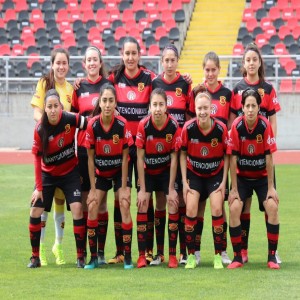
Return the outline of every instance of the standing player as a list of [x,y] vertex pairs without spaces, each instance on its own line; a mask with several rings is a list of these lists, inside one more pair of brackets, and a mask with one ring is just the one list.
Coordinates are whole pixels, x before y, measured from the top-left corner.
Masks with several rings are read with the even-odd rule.
[[[88,212],[88,235],[91,254],[91,260],[89,264],[84,267],[87,269],[93,269],[98,266],[97,251],[97,233],[98,221],[97,216],[100,203],[106,201],[107,197],[107,191],[113,187],[116,194],[116,199],[119,199],[120,206],[122,217],[122,235],[124,254],[124,268],[129,269],[133,268],[131,253],[132,229],[132,221],[130,211],[130,190],[131,184],[128,179],[128,148],[133,142],[130,134],[127,129],[127,122],[122,116],[114,116],[116,105],[116,92],[113,86],[106,83],[101,87],[99,99],[93,113],[94,117],[89,122],[86,137],[86,142],[88,150],[88,165],[91,189],[87,198]],[[95,168],[96,170],[96,181],[95,178]]]
[[[70,111],[73,88],[71,84],[66,81],[66,77],[69,70],[69,53],[64,49],[59,48],[53,50],[51,53],[51,68],[49,73],[41,78],[38,82],[35,93],[31,101],[31,104],[34,110],[34,120],[38,122],[41,118],[44,110],[44,100],[46,92],[50,89],[56,89],[59,94],[64,110]],[[65,264],[64,254],[62,247],[62,242],[64,231],[65,220],[64,209],[65,198],[61,190],[56,189],[55,194],[54,216],[56,238],[55,236],[55,243],[52,248],[52,251],[56,258],[56,262],[58,265]],[[44,243],[45,235],[45,228],[48,216],[47,207],[42,214],[42,227],[41,238],[40,257],[42,266],[47,265],[46,252]]]
[[[241,100],[242,92],[248,88],[251,88],[257,91],[261,95],[262,100],[259,113],[268,119],[271,125],[275,138],[277,135],[277,112],[280,111],[280,107],[275,90],[269,82],[265,81],[264,74],[265,74],[264,67],[264,63],[260,52],[257,46],[253,42],[246,47],[243,57],[242,64],[242,70],[243,79],[237,83],[233,91],[234,95],[231,104],[230,112],[229,129],[231,124],[236,117],[243,114]],[[248,242],[250,227],[250,219],[251,197],[244,202],[243,211],[241,215],[242,237],[242,256],[244,262],[248,262]],[[282,263],[277,252],[276,251],[277,262]],[[266,222],[268,218],[267,214],[265,214]]]
[[[156,191],[156,207],[160,208],[166,206],[165,202],[167,197],[169,217],[168,223],[169,241],[169,262],[168,266],[171,268],[177,268],[178,264],[176,257],[176,247],[178,232],[178,195],[175,189],[175,182],[177,166],[177,152],[180,145],[180,130],[177,121],[167,113],[167,96],[163,89],[157,88],[151,93],[150,102],[150,115],[140,121],[136,137],[137,155],[138,176],[140,187],[138,194],[137,204],[138,208],[137,219],[137,228],[139,257],[137,263],[138,268],[146,267],[147,264],[145,254],[146,248],[147,226],[147,213],[149,201],[152,192]],[[159,255],[163,256],[162,249],[158,249]]]
[[223,269],[222,258],[221,259],[224,220],[222,210],[224,200],[229,161],[226,152],[226,145],[228,138],[227,127],[220,121],[211,117],[211,97],[206,91],[200,90],[195,99],[195,105],[196,117],[186,123],[182,131],[182,144],[180,157],[180,161],[183,183],[183,195],[186,202],[186,210],[185,227],[186,241],[188,249],[188,259],[185,268],[192,269],[196,267],[195,248],[195,243],[198,205],[201,195],[209,195],[212,217],[212,228],[215,252],[214,261],[214,269]]
[[230,217],[230,233],[234,254],[233,262],[227,267],[230,269],[235,269],[243,266],[242,251],[242,231],[240,217],[243,206],[243,202],[253,194],[253,189],[256,193],[259,201],[260,211],[265,210],[268,216],[267,226],[268,246],[268,267],[272,269],[280,269],[275,256],[279,237],[278,196],[274,186],[274,180],[272,153],[276,151],[276,142],[270,125],[267,119],[259,114],[260,105],[262,101],[261,96],[257,91],[249,88],[243,91],[241,103],[244,115],[237,118],[231,126],[230,141],[227,152],[230,156],[231,189],[229,197]]
[[[161,61],[164,72],[155,78],[152,83],[152,89],[161,88],[167,93],[167,105],[168,111],[177,121],[181,129],[187,120],[190,119],[192,113],[189,111],[190,101],[191,85],[187,83],[181,74],[177,71],[179,56],[177,48],[173,44],[169,44],[164,49],[162,53]],[[179,197],[179,224],[180,257],[179,262],[181,264],[185,264],[187,259],[184,226],[184,219],[186,211],[182,193],[182,181],[180,167],[178,163],[176,182],[175,182]],[[164,207],[162,211],[155,210],[155,217],[157,226],[156,231],[157,249],[163,248],[165,228],[166,208]],[[154,259],[149,265],[159,265],[162,261],[162,256],[156,255]]]
[[[220,61],[218,55],[214,52],[208,52],[203,59],[203,66],[205,82],[196,86],[193,90],[191,103],[192,105],[192,109],[194,112],[194,99],[200,90],[204,88],[208,91],[211,96],[212,105],[211,116],[217,119],[227,125],[229,117],[229,112],[232,95],[232,91],[225,87],[218,79],[220,71]],[[199,203],[197,219],[195,253],[197,265],[199,264],[201,259],[200,252],[201,239],[203,227],[206,201],[207,196],[202,195]],[[224,221],[222,251],[221,255],[223,264],[230,264],[231,262],[227,253],[227,225],[225,205],[223,203],[223,213]],[[227,200],[228,194],[228,183],[227,181],[226,186],[225,200]]]
[[[91,46],[87,48],[83,61],[87,74],[87,78],[80,80],[79,87],[73,92],[71,112],[79,113],[86,117],[90,116],[99,98],[99,93],[100,89],[104,84],[109,82],[106,78],[106,73],[104,64],[100,50],[97,47]],[[82,199],[84,217],[87,222],[87,214],[88,216],[86,201],[90,187],[90,183],[88,171],[88,161],[87,150],[85,146],[85,139],[86,131],[79,131],[77,137],[77,154],[79,162],[79,169],[81,177]],[[98,214],[98,228],[97,232],[98,240],[98,265],[106,264],[104,252],[108,223],[108,213],[105,200],[104,203],[100,203],[100,208]]]
[[83,117],[62,111],[62,105],[59,95],[55,89],[51,89],[46,92],[44,103],[45,103],[45,109],[40,120],[35,127],[32,151],[34,155],[35,177],[35,189],[32,195],[29,226],[30,238],[32,249],[32,256],[28,265],[29,268],[36,268],[41,266],[40,259],[40,238],[42,225],[41,220],[41,216],[44,210],[50,211],[55,190],[58,187],[62,190],[70,207],[73,217],[74,233],[77,251],[77,267],[84,268],[84,262],[83,254],[84,246],[84,231],[85,229],[81,201],[80,178],[77,166],[77,159],[75,155],[75,134],[76,128],[83,129],[87,125]]
[[[139,61],[141,56],[141,49],[139,44],[135,38],[131,37],[125,37],[122,49],[122,60],[121,64],[114,68],[108,79],[113,83],[117,94],[117,108],[121,116],[122,116],[128,121],[128,128],[135,142],[136,139],[137,128],[140,120],[148,114],[149,99],[152,89],[152,80],[156,77],[154,73],[139,65]],[[114,263],[123,262],[122,233],[121,223],[122,221],[119,205],[119,200],[115,198],[114,225],[117,250],[115,257],[109,260],[109,263]],[[133,170],[136,183],[138,178],[136,160],[137,162],[136,151],[136,146],[132,145],[129,149],[129,153],[130,157],[128,174],[131,182]],[[149,212],[149,221],[154,220],[154,215],[153,206],[151,206]],[[153,245],[153,230],[154,226],[153,221],[147,226],[152,229],[152,236],[149,237]]]

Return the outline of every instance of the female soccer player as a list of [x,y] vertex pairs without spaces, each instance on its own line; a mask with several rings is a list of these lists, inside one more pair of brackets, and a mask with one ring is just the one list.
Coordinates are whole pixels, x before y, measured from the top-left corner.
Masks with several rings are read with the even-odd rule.
[[[99,93],[100,89],[104,84],[109,82],[106,78],[106,74],[105,67],[100,50],[96,46],[91,46],[87,48],[83,61],[87,75],[86,79],[80,79],[79,88],[73,92],[71,111],[75,112],[87,117],[91,114],[94,109],[99,97]],[[88,171],[88,159],[87,150],[85,146],[85,138],[86,132],[82,130],[78,132],[77,139],[77,154],[79,162],[79,169],[81,177],[82,199],[84,217],[87,222],[87,210],[86,201],[90,187],[90,183]],[[98,214],[98,228],[97,232],[98,240],[98,265],[106,264],[104,253],[108,223],[108,213],[105,200],[100,206]]]
[[[189,110],[190,106],[190,101],[191,85],[187,83],[183,76],[177,71],[179,56],[177,48],[172,44],[168,44],[162,52],[161,61],[164,72],[155,78],[152,83],[152,89],[161,88],[167,93],[167,107],[168,111],[177,121],[181,129],[187,120],[194,114]],[[179,197],[179,230],[180,252],[179,264],[185,264],[187,259],[184,228],[184,219],[186,212],[185,205],[182,194],[182,181],[180,167],[178,163],[178,167],[176,179],[176,185]],[[157,248],[163,248],[166,216],[165,207],[163,211],[155,210],[155,217],[158,221],[156,231]],[[157,265],[161,263],[163,257],[156,255],[150,265]]]
[[[113,86],[109,84],[104,84],[101,88],[98,102],[93,113],[94,117],[89,121],[86,137],[86,142],[88,150],[88,165],[91,189],[89,193],[87,201],[88,209],[88,235],[91,254],[91,262],[84,268],[92,269],[98,266],[97,253],[97,242],[98,212],[99,204],[107,199],[106,196],[108,190],[114,186],[114,192],[119,200],[122,217],[122,235],[124,254],[124,268],[129,269],[133,268],[131,253],[132,227],[132,221],[130,211],[130,190],[131,184],[128,179],[128,152],[129,147],[133,142],[131,135],[128,130],[126,120],[120,116],[114,116],[116,105],[116,92]],[[95,178],[95,168],[96,170],[96,181]]]
[[[271,125],[275,138],[277,134],[277,112],[281,110],[277,97],[276,92],[271,83],[265,81],[264,63],[260,52],[257,46],[253,42],[246,47],[243,57],[242,64],[242,70],[243,79],[235,85],[233,92],[234,94],[231,102],[230,117],[228,124],[228,128],[230,128],[233,121],[236,117],[243,114],[241,100],[241,93],[248,88],[251,88],[257,91],[261,95],[262,100],[259,113],[267,118]],[[241,223],[243,235],[242,236],[242,256],[244,262],[248,262],[248,242],[250,226],[250,219],[251,197],[245,201],[243,211],[241,215]],[[282,263],[277,252],[276,251],[276,256],[279,263]],[[269,216],[265,215],[267,221],[268,217]]]
[[[211,116],[221,121],[227,126],[229,116],[229,112],[232,96],[232,92],[221,83],[218,79],[221,67],[218,55],[214,52],[208,52],[203,59],[203,66],[205,82],[196,86],[193,90],[191,103],[193,107],[190,109],[194,111],[194,99],[199,91],[204,87],[210,94],[212,98],[212,105]],[[198,209],[196,232],[196,238],[195,255],[197,264],[199,264],[201,259],[200,252],[201,239],[203,227],[206,202],[207,196],[202,195],[200,201]],[[227,254],[227,230],[226,211],[223,203],[223,212],[224,222],[222,251],[221,255],[223,264],[230,264],[231,262]],[[227,199],[228,193],[228,182],[226,185],[225,201]]]
[[35,189],[32,195],[31,201],[32,205],[30,212],[29,232],[32,249],[32,256],[28,265],[29,268],[36,268],[41,266],[40,259],[40,238],[42,225],[41,220],[41,216],[44,210],[50,211],[55,190],[58,187],[62,190],[69,205],[73,216],[74,233],[75,237],[77,252],[77,267],[84,268],[84,260],[83,256],[84,244],[83,239],[85,227],[82,210],[81,199],[80,178],[77,166],[77,159],[75,155],[75,134],[76,128],[83,129],[87,126],[84,117],[77,115],[64,112],[59,95],[55,89],[51,89],[46,92],[44,110],[42,117],[35,127],[32,151],[34,155],[35,177]]
[[[169,217],[168,223],[169,241],[169,268],[175,268],[179,265],[176,256],[176,247],[178,232],[178,222],[179,218],[178,211],[178,195],[175,189],[175,182],[177,166],[177,152],[180,145],[180,129],[175,119],[167,113],[167,96],[164,90],[160,88],[155,88],[151,94],[150,101],[150,115],[141,120],[138,126],[136,138],[138,175],[140,190],[139,188],[137,203],[138,208],[137,219],[137,228],[139,257],[137,263],[138,268],[146,267],[147,264],[145,254],[146,248],[147,226],[147,213],[150,197],[152,192],[156,191],[156,207],[160,210],[167,205],[165,202],[167,198]],[[158,254],[163,255],[162,249],[158,249]]]
[[[66,81],[66,77],[69,70],[69,53],[64,49],[59,48],[53,50],[51,53],[51,67],[50,72],[42,77],[38,82],[35,93],[31,101],[31,104],[34,110],[34,120],[38,122],[41,118],[44,110],[44,100],[46,92],[50,89],[55,89],[58,91],[64,110],[70,111],[73,88],[71,84]],[[64,231],[65,220],[64,209],[65,198],[62,192],[58,188],[55,192],[55,197],[54,214],[53,214],[55,225],[55,234],[56,232],[55,242],[52,248],[52,251],[56,258],[56,262],[58,265],[65,264],[64,254],[62,247],[62,242]],[[46,251],[44,243],[45,237],[45,228],[48,216],[48,212],[46,207],[42,216],[42,226],[40,254],[41,262],[42,266],[47,265]]]
[[211,97],[208,92],[200,90],[195,99],[195,105],[196,117],[186,123],[182,131],[182,144],[180,156],[180,161],[183,183],[183,195],[186,202],[185,232],[188,251],[188,259],[185,268],[192,269],[196,267],[195,248],[195,243],[198,205],[201,195],[209,195],[212,217],[212,228],[215,252],[214,261],[214,268],[219,269],[223,268],[222,260],[221,256],[224,222],[222,211],[228,170],[228,157],[226,154],[226,145],[228,138],[227,127],[220,121],[211,117]]
[[253,189],[256,193],[259,201],[260,210],[265,210],[268,216],[267,226],[268,246],[268,267],[272,269],[280,269],[275,256],[277,248],[279,233],[279,226],[278,207],[279,199],[274,184],[273,177],[274,179],[272,154],[277,150],[276,143],[271,126],[267,119],[258,113],[262,102],[261,96],[256,90],[248,88],[242,92],[242,108],[244,115],[237,118],[231,126],[230,141],[227,151],[230,156],[231,191],[229,196],[230,220],[230,233],[234,254],[233,262],[228,267],[230,270],[244,266],[241,252],[242,246],[242,231],[240,217],[243,207],[243,202],[253,194]]

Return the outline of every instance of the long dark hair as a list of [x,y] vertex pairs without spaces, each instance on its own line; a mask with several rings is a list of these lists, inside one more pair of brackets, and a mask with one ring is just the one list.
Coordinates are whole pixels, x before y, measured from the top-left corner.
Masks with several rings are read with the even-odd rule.
[[102,58],[102,55],[100,49],[95,46],[90,46],[86,49],[85,54],[83,60],[84,64],[86,61],[87,52],[90,50],[96,50],[94,51],[98,52],[99,59],[101,64],[101,67],[99,71],[99,75],[103,77],[104,78],[108,77],[107,76],[107,73],[105,64]]
[[[47,153],[48,149],[48,145],[49,137],[52,133],[53,129],[49,122],[47,114],[44,109],[41,120],[41,130],[40,130],[42,141],[43,153],[43,157],[45,157]],[[44,102],[45,104],[43,105],[46,105],[47,99],[50,97],[56,97],[59,101],[60,105],[61,104],[60,97],[58,93],[55,89],[49,89],[46,93]]]
[[246,69],[244,67],[245,58],[246,54],[248,51],[252,51],[256,52],[259,58],[259,60],[261,64],[258,70],[259,82],[262,83],[265,81],[265,75],[264,62],[263,60],[259,49],[255,43],[252,43],[248,44],[245,50],[243,55],[242,62],[241,72],[243,77],[246,77],[247,75]]
[[[51,89],[55,89],[55,83],[54,72],[52,68],[51,68],[48,74],[42,76],[41,79],[45,81],[45,91],[47,91]],[[51,65],[53,65],[57,54],[61,53],[66,55],[68,62],[69,65],[70,61],[69,52],[65,49],[61,48],[57,48],[57,49],[52,50],[51,55]]]
[[[115,78],[115,82],[118,82],[121,76],[124,72],[125,68],[125,65],[123,59],[119,62],[121,63],[112,68],[112,69],[110,73],[113,73]],[[122,47],[122,51],[124,51],[124,45],[127,43],[132,43],[136,44],[138,52],[140,53],[141,52],[141,48],[138,42],[134,37],[128,36],[126,37],[125,38]],[[138,62],[138,68],[142,67],[141,66]]]
[[101,109],[99,105],[101,98],[105,90],[111,90],[115,98],[115,101],[117,101],[117,97],[115,88],[114,87],[111,83],[106,83],[102,85],[100,89],[99,96],[96,102],[95,107],[91,114],[91,117],[93,117],[100,114],[101,113]]
[[165,100],[166,106],[167,104],[167,96],[165,90],[161,88],[156,88],[151,92],[150,99],[150,105],[152,100],[152,99],[154,95],[159,95]]

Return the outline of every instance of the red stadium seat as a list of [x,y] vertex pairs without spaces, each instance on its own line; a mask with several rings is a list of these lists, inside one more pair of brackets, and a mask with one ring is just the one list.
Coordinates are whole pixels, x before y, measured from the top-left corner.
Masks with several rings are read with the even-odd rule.
[[259,48],[260,48],[268,43],[268,40],[266,35],[264,34],[258,34],[256,37],[255,42]]
[[300,4],[299,0],[290,0],[291,2],[291,7],[293,7],[295,9],[300,8]]
[[257,11],[258,9],[262,8],[262,0],[251,0],[251,4],[250,5],[251,9],[253,9],[253,11]]
[[148,53],[149,56],[160,56],[160,49],[158,45],[157,44],[153,44],[149,46]]
[[297,68],[297,66],[296,62],[292,59],[291,59],[286,63],[285,68],[286,72],[289,77],[291,75],[293,70]]
[[11,55],[14,56],[22,56],[24,55],[24,51],[23,46],[19,44],[15,44],[12,49],[11,51]]
[[87,11],[83,11],[82,18],[82,22],[85,23],[90,20],[94,20],[95,18],[93,10],[85,10]]
[[144,9],[144,5],[142,1],[138,0],[134,0],[132,4],[132,10],[135,12],[139,11],[137,10],[142,10]]
[[295,40],[297,40],[300,36],[300,25],[299,25],[295,27],[294,27],[292,31],[292,34]]
[[71,25],[67,26],[65,26],[62,31],[61,34],[61,38],[63,41],[67,39],[69,37],[74,37],[73,29]]
[[32,28],[35,33],[38,29],[42,28],[45,28],[45,24],[43,19],[37,19],[39,20],[34,20],[36,21],[32,22]]
[[160,12],[156,9],[148,11],[148,16],[151,22],[156,19],[160,19]]
[[25,10],[23,11],[28,11],[28,5],[26,1],[27,0],[19,0],[15,2],[15,11],[19,13],[19,12]]
[[293,83],[292,79],[283,79],[282,81],[281,79],[279,90],[280,93],[292,93],[293,91]]
[[269,12],[269,16],[271,19],[273,21],[281,17],[281,13],[279,8],[275,6],[274,6],[270,8]]
[[75,10],[76,9],[72,10],[71,9],[69,16],[69,18],[72,23],[76,21],[77,20],[82,20],[81,13],[79,9]]
[[138,27],[140,31],[144,31],[142,30],[149,27],[149,20],[146,18],[142,18],[139,20]]
[[98,21],[105,20],[109,20],[109,15],[106,11],[105,9],[98,9],[96,13],[96,19],[94,20]]
[[281,43],[279,43],[275,45],[274,50],[274,54],[277,55],[284,55],[288,53],[286,48],[285,44]]
[[37,20],[41,20],[43,19],[43,15],[41,10],[39,9],[33,9],[31,13],[30,22],[33,22]]
[[165,26],[168,33],[171,29],[172,28],[176,27],[176,23],[174,19],[172,18],[168,19],[165,20]]
[[250,8],[245,8],[243,14],[242,21],[245,22],[246,22],[250,19],[254,18],[255,16],[253,10]]
[[64,48],[68,48],[72,46],[77,46],[76,41],[74,37],[74,35],[72,36],[67,36],[64,41],[63,44]]
[[281,40],[283,40],[285,36],[291,33],[291,31],[289,27],[285,25],[283,26],[282,26],[279,28],[278,35]]
[[251,32],[258,26],[257,21],[257,19],[255,18],[249,18],[246,23],[246,28],[247,28],[249,32]]
[[68,13],[67,9],[59,9],[57,13],[57,17],[56,19],[58,23],[64,22],[65,21],[69,21]]
[[0,47],[0,56],[10,56],[11,52],[10,47],[8,44],[1,44]]
[[271,19],[269,17],[265,17],[261,19],[260,24],[263,30],[265,31],[265,29],[273,25]]
[[110,1],[106,3],[106,10],[108,11],[117,10],[118,8],[117,3],[112,1]]
[[283,9],[282,14],[282,18],[285,22],[286,21],[289,19],[293,18],[294,16],[293,8],[289,7],[284,9]]
[[132,28],[139,30],[137,28],[137,26],[136,21],[133,19],[131,20],[126,21],[126,23],[124,25],[125,28],[128,33]]
[[276,34],[276,28],[273,26],[268,26],[270,27],[265,28],[265,34],[268,39],[268,41],[271,37],[272,36]]
[[[169,4],[167,0],[164,0],[160,1],[157,7],[157,8],[161,13],[168,12],[171,14],[172,14],[171,10],[169,8]],[[164,20],[163,18],[162,20]]]
[[126,36],[126,32],[127,33],[125,28],[123,27],[117,27],[115,31],[114,36],[116,41],[119,41],[121,38],[122,37]]
[[296,17],[291,17],[293,18],[289,18],[287,21],[287,25],[290,29],[292,31],[295,27],[299,25],[298,20]]
[[140,38],[140,31],[137,27],[133,27],[129,29],[128,34],[128,35],[133,37],[137,39],[138,38]]
[[110,17],[112,23],[114,20],[120,20],[120,11],[117,9],[112,9],[114,10],[110,10]]
[[32,28],[30,27],[26,26],[22,28],[21,36],[21,40],[25,41],[24,40],[25,38],[29,36],[33,36],[33,33],[34,35]]
[[134,20],[134,11],[131,9],[125,9],[123,12],[122,17],[123,18],[121,18],[124,23],[128,21]]
[[234,45],[232,55],[236,56],[240,56],[243,55],[244,51],[244,47],[243,45],[238,43],[239,44],[236,44]]
[[175,13],[176,10],[182,9],[182,4],[181,0],[173,0],[171,4],[170,8],[173,13]]
[[94,10],[92,8],[91,1],[89,0],[82,0],[80,5],[80,9],[82,13],[90,11]]
[[281,10],[285,9],[285,8],[289,7],[289,0],[278,0],[277,3],[277,7]]
[[[89,30],[88,35],[88,37],[87,35],[89,41],[91,42],[93,39],[97,39],[101,37],[101,34],[99,29],[97,28],[99,27],[91,27]],[[101,40],[102,42],[102,39]]]
[[11,20],[16,20],[16,11],[13,9],[7,9],[4,16],[4,20],[6,23]]
[[155,40],[158,41],[159,41],[162,36],[168,36],[168,33],[165,27],[161,26],[156,28],[155,36]]
[[70,12],[75,11],[79,11],[79,5],[77,0],[70,0],[69,2],[68,0],[67,7],[67,11]]
[[23,40],[23,45],[22,45],[24,50],[26,50],[29,48],[27,47],[33,46],[37,45],[36,44],[34,35],[33,34],[30,36],[26,36]]

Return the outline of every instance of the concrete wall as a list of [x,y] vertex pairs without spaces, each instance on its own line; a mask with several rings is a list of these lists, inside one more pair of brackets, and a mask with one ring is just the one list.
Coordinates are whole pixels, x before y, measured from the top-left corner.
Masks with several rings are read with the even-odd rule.
[[[11,148],[30,149],[31,147],[33,135],[33,130],[35,122],[33,120],[33,111],[30,105],[32,94],[10,94],[8,100],[4,95],[0,95],[0,148]],[[278,148],[282,150],[300,150],[300,99],[299,95],[289,94],[284,94],[279,97],[282,109],[278,114],[278,136],[277,140]]]

